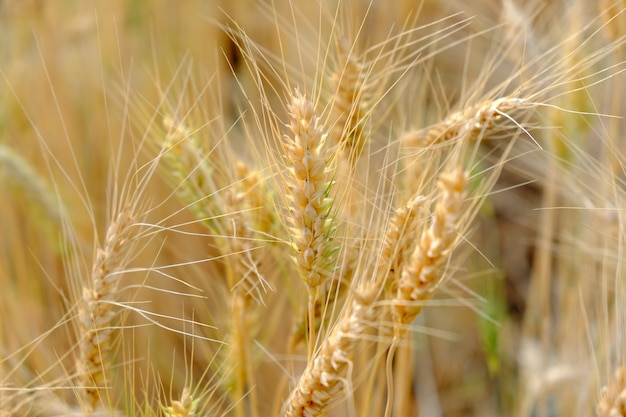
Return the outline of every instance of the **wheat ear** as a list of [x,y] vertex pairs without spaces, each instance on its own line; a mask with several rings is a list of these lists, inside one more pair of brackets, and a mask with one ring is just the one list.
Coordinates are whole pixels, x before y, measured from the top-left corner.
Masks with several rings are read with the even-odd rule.
[[606,388],[597,405],[597,417],[626,417],[626,368],[620,367],[615,370],[614,377],[611,385]]
[[288,401],[285,413],[285,417],[294,417],[298,416],[307,417],[324,415],[330,402],[339,395],[343,386],[349,379],[349,375],[352,365],[351,357],[360,335],[363,335],[367,327],[367,323],[371,321],[373,313],[373,306],[379,291],[378,286],[369,284],[352,292],[347,303],[348,307],[329,336],[324,341],[299,380]]
[[290,120],[288,127],[292,134],[283,136],[282,147],[288,164],[289,172],[286,178],[288,190],[288,202],[290,206],[288,218],[292,239],[296,252],[295,259],[308,289],[309,299],[308,308],[309,314],[309,359],[315,342],[314,328],[315,303],[321,287],[329,276],[333,265],[335,248],[330,244],[333,227],[330,216],[333,200],[329,195],[332,184],[329,155],[326,145],[327,136],[315,112],[313,103],[297,89],[291,96],[291,102],[288,107]]
[[83,289],[82,300],[79,311],[79,326],[82,337],[77,365],[83,397],[84,405],[88,414],[92,413],[100,402],[101,394],[106,388],[107,382],[106,372],[109,366],[107,362],[110,358],[111,340],[112,331],[111,324],[117,314],[113,307],[118,296],[117,290],[121,275],[132,257],[136,233],[132,226],[136,224],[136,216],[131,205],[127,205],[117,214],[108,227],[103,243],[97,248],[89,285]]
[[466,140],[477,140],[484,136],[486,132],[494,128],[497,122],[505,118],[510,118],[509,114],[514,111],[523,107],[526,102],[524,99],[516,97],[502,97],[497,99],[485,101],[457,112],[452,113],[440,122],[427,128],[407,133],[402,140],[407,147],[424,147],[444,143],[456,138]]
[[407,325],[411,323],[421,310],[422,306],[416,303],[430,298],[441,282],[442,270],[448,260],[451,251],[457,238],[457,231],[458,223],[462,213],[461,208],[465,195],[465,190],[467,182],[467,174],[460,169],[440,175],[437,184],[441,194],[435,208],[433,219],[429,227],[422,235],[419,243],[402,272],[397,286],[397,290],[393,305],[394,328],[396,337],[401,337]]
[[439,175],[437,185],[441,193],[435,208],[434,216],[429,227],[423,234],[409,261],[404,266],[397,287],[396,294],[391,303],[392,307],[394,330],[394,337],[388,353],[386,366],[387,374],[388,399],[385,411],[385,417],[391,417],[393,392],[392,364],[396,349],[401,339],[405,335],[407,327],[421,311],[423,305],[417,303],[430,299],[441,282],[443,268],[447,261],[457,236],[457,229],[467,182],[467,174],[460,169]]

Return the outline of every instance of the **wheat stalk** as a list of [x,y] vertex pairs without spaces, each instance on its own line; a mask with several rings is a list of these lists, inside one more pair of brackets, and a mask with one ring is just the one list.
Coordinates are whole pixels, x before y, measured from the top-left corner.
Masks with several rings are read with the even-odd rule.
[[289,199],[292,204],[290,211],[290,219],[293,242],[297,252],[296,259],[298,265],[303,272],[303,278],[312,294],[316,294],[329,274],[329,267],[332,263],[332,249],[329,245],[329,234],[331,230],[330,210],[333,204],[329,196],[332,183],[328,166],[329,158],[325,143],[327,137],[315,114],[313,105],[306,96],[295,90],[289,106],[291,136],[285,136],[282,144],[287,160],[291,163],[289,183],[290,191]]
[[[378,279],[356,292],[348,302],[350,307],[346,313],[340,317],[335,329],[322,344],[318,352],[301,377],[289,400],[285,416],[302,416],[323,415],[331,401],[338,396],[344,384],[348,384],[350,379],[351,357],[357,342],[364,334],[367,322],[372,319],[373,306],[379,295],[381,286],[386,280],[391,280],[404,264],[407,251],[410,250],[413,233],[417,228],[417,212],[426,200],[422,197],[416,197],[405,206],[397,209],[390,221],[385,235],[377,273]],[[448,177],[442,176],[441,182],[446,182]]]
[[165,165],[167,177],[173,184],[180,199],[189,206],[190,210],[214,233],[224,235],[225,231],[223,227],[216,219],[224,212],[220,204],[221,196],[217,193],[221,188],[217,181],[220,166],[215,163],[224,163],[217,158],[212,158],[210,162],[206,151],[193,131],[183,124],[177,121],[172,117],[165,117],[162,122],[166,130],[164,139],[155,139],[161,148],[160,160]]
[[237,187],[227,191],[223,203],[224,211],[227,216],[225,229],[227,233],[226,238],[229,249],[224,255],[232,254],[236,255],[227,259],[232,271],[228,272],[229,277],[228,281],[231,291],[242,298],[247,307],[254,301],[263,305],[263,294],[268,291],[269,285],[261,275],[259,269],[259,261],[253,252],[256,245],[254,231],[250,217],[251,212],[247,211],[250,203],[248,195]]
[[[235,356],[234,362],[236,370],[236,388],[235,396],[243,397],[246,389],[256,386],[251,347],[256,335],[249,324],[251,320],[258,311],[252,309],[254,300],[259,304],[263,304],[263,294],[271,288],[259,271],[259,261],[253,252],[254,246],[252,222],[249,217],[251,212],[246,210],[252,202],[249,188],[252,184],[243,181],[235,184],[232,190],[227,190],[224,202],[224,209],[228,216],[227,224],[228,240],[228,246],[234,256],[229,256],[226,261],[228,283],[231,291],[232,329],[230,346]],[[257,397],[256,390],[252,389],[249,394],[252,416],[257,415]],[[238,169],[240,174],[248,173],[241,162]]]
[[[387,404],[385,410],[385,417],[391,416],[393,401],[393,361],[397,347],[409,326],[420,312],[424,304],[419,303],[429,300],[442,282],[443,268],[447,262],[457,236],[457,227],[462,214],[461,207],[464,197],[467,175],[464,171],[458,168],[451,172],[440,174],[437,184],[441,194],[437,202],[429,228],[422,233],[418,244],[408,261],[400,263],[400,258],[395,262],[401,270],[401,274],[398,280],[392,283],[396,289],[395,295],[390,299],[392,312],[394,329],[394,335],[387,354],[386,374],[387,384]],[[390,238],[398,233],[392,233],[397,226],[392,228],[385,246],[394,247]],[[408,218],[401,210],[393,221]],[[389,276],[394,277],[397,273],[395,269],[389,269]],[[421,199],[415,199],[408,207],[417,203],[421,204]],[[405,247],[399,252],[407,252]],[[402,238],[398,236],[400,243]]]

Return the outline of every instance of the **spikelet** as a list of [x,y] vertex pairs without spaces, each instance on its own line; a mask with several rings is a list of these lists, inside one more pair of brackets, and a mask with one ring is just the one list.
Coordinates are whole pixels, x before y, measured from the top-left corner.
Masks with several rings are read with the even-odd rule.
[[414,303],[429,299],[435,290],[441,282],[442,270],[447,261],[457,235],[458,222],[462,213],[461,209],[467,182],[467,174],[460,169],[440,175],[437,185],[441,192],[430,227],[423,234],[417,247],[403,270],[397,287],[397,291],[393,304],[394,327],[398,337],[403,334],[403,326],[409,325],[421,310],[421,306]]

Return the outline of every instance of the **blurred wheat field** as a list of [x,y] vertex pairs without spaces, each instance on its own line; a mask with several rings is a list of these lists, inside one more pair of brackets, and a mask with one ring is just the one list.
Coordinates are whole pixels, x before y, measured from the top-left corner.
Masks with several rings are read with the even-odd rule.
[[0,214],[0,416],[520,416],[626,416],[625,289],[623,283],[624,132],[623,109],[626,7],[623,2],[479,0],[470,2],[337,0],[333,1],[73,1],[0,1]]

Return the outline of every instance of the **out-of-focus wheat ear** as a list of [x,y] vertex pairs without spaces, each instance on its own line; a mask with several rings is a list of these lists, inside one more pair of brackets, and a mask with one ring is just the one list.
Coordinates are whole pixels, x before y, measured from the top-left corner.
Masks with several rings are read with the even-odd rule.
[[194,417],[198,415],[197,411],[199,403],[199,399],[194,399],[191,394],[190,389],[186,387],[181,394],[180,400],[175,400],[171,402],[170,406],[162,408],[164,412],[168,417]]
[[510,114],[515,111],[528,106],[525,99],[517,97],[502,97],[494,100],[488,100],[456,112],[452,113],[435,125],[407,133],[403,138],[403,145],[410,148],[422,148],[455,140],[479,140],[496,128],[498,122],[511,118]]
[[367,148],[369,139],[368,124],[371,102],[369,87],[367,83],[366,73],[367,69],[365,64],[351,51],[346,38],[341,36],[337,42],[338,68],[331,74],[331,83],[335,91],[333,95],[333,112],[332,119],[334,126],[329,135],[339,147],[352,166],[358,161],[363,152]]
[[618,367],[615,372],[613,380],[609,386],[605,388],[597,404],[597,417],[626,417],[626,367]]
[[422,235],[419,242],[410,259],[404,266],[397,287],[397,291],[392,304],[395,336],[399,338],[405,333],[404,329],[411,323],[421,310],[422,305],[416,303],[430,299],[441,282],[442,272],[457,239],[458,226],[468,178],[467,174],[461,168],[451,172],[440,174],[437,184],[441,194],[438,199],[430,226]]
[[305,370],[291,394],[286,405],[285,416],[290,417],[300,416],[305,417],[325,415],[329,404],[334,400],[340,398],[346,384],[350,377],[349,372],[352,366],[351,358],[360,336],[363,336],[373,317],[375,303],[379,290],[377,285],[367,284],[359,288],[355,289],[346,303],[347,307],[331,333],[323,342],[311,361],[309,361]]
[[327,135],[316,114],[313,103],[302,93],[297,88],[291,96],[291,101],[288,106],[290,122],[288,126],[291,133],[283,137],[282,146],[289,172],[285,175],[288,207],[287,220],[290,226],[292,242],[296,251],[295,260],[308,290],[309,298],[309,358],[315,345],[314,328],[314,318],[315,305],[320,289],[332,272],[335,262],[336,249],[332,243],[333,228],[331,211],[333,206],[333,200],[329,194],[333,183],[330,165],[330,153],[327,147]]
[[133,255],[138,231],[134,228],[138,219],[132,205],[127,205],[121,209],[111,221],[107,229],[104,241],[97,247],[90,280],[83,289],[82,299],[79,308],[80,351],[76,360],[79,382],[78,386],[81,391],[83,405],[87,414],[91,414],[98,406],[107,390],[111,356],[112,323],[117,313],[114,305],[118,300],[118,286],[123,273]]

